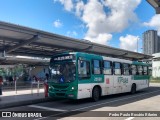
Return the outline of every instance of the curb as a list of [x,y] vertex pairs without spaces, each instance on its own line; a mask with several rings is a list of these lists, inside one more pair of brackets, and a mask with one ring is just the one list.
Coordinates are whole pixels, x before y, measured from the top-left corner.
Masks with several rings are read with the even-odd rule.
[[0,111],[2,109],[14,107],[22,106],[34,104],[39,103],[47,102],[54,101],[54,99],[52,98],[42,98],[33,100],[19,101],[10,103],[0,104]]

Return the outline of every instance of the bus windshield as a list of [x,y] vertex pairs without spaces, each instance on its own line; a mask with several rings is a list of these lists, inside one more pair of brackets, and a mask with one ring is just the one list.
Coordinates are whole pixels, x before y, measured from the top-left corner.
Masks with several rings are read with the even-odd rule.
[[58,63],[54,63],[54,64],[50,66],[51,74],[51,80],[56,83],[62,83],[73,82],[75,80],[76,72],[76,66],[74,62],[60,62]]

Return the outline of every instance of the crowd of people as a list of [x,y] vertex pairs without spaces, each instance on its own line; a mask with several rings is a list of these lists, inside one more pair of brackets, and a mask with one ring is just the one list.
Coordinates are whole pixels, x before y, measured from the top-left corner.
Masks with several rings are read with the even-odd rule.
[[[16,76],[7,76],[3,77],[5,76],[0,76],[0,85],[6,86],[10,86],[14,85],[15,81],[19,80],[18,79],[18,77]],[[49,78],[49,74],[47,73],[46,73],[44,78],[37,77],[35,74],[30,80],[30,82],[34,81],[35,82],[39,81],[43,82],[47,82]],[[23,81],[17,81],[20,82],[25,82]]]

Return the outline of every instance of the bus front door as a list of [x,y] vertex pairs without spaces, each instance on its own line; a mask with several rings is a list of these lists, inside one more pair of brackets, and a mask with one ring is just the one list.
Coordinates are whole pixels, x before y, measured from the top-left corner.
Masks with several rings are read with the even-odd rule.
[[77,98],[79,99],[83,98],[87,98],[91,97],[91,83],[90,85],[91,81],[91,74],[90,65],[90,61],[88,60],[78,60],[78,89]]

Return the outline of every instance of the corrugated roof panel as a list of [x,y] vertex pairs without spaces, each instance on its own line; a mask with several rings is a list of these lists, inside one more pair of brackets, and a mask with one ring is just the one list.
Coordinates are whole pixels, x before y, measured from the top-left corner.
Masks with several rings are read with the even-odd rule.
[[[6,42],[6,43],[9,42],[18,43],[19,45],[17,48],[12,50],[9,54],[24,55],[50,57],[54,54],[61,52],[72,51],[79,51],[84,52],[93,53],[106,56],[110,56],[122,58],[131,59],[138,59],[149,58],[153,56],[151,56],[142,54],[117,48],[115,48],[108,46],[86,41],[67,37],[51,33],[43,31],[25,27],[8,23],[2,22],[0,22],[0,38]],[[34,40],[34,35],[38,35],[38,39]],[[32,41],[27,43],[26,41],[30,41],[31,38],[33,38],[33,40]],[[12,46],[12,44],[10,44],[7,46],[8,48]],[[1,44],[0,46],[3,46],[1,42],[0,43]],[[25,42],[26,44],[24,45],[23,43]]]

